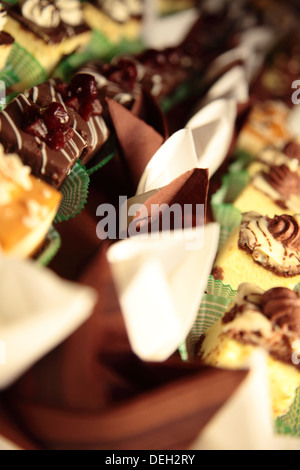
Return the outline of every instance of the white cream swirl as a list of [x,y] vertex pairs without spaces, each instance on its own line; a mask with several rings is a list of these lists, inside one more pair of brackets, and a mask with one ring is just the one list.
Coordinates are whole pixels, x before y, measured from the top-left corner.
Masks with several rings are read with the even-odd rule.
[[[287,246],[273,236],[270,230],[270,219],[255,212],[250,212],[243,215],[243,220],[241,226],[239,240],[239,247],[251,252],[253,259],[267,269],[271,270],[280,275],[289,277],[300,274],[300,252]],[[294,215],[293,218],[296,224],[300,227],[300,215]]]
[[133,16],[141,16],[143,12],[143,5],[142,0],[98,0],[99,5],[105,13],[113,19],[118,22],[123,23],[129,20]]
[[74,27],[83,23],[83,16],[81,4],[78,0],[25,0],[22,5],[22,13],[24,17],[41,27],[48,28],[54,28],[58,27],[61,21],[66,24]]
[[2,31],[5,24],[6,24],[7,18],[7,12],[1,3],[0,4],[0,32]]

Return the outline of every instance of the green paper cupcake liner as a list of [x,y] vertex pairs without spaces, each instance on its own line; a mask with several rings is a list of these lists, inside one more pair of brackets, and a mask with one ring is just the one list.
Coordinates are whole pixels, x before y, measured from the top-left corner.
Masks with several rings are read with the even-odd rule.
[[57,214],[54,221],[56,223],[66,221],[73,218],[81,212],[85,206],[87,201],[89,184],[90,180],[89,176],[86,170],[80,163],[76,163],[70,174],[63,185],[60,190],[63,196],[61,204]]
[[45,70],[39,63],[26,49],[16,42],[15,42],[10,53],[5,67],[0,74],[0,78],[5,84],[7,88],[9,88],[16,84],[20,84],[24,90],[33,86],[46,80],[47,76]]
[[86,173],[90,176],[105,166],[112,160],[114,159],[116,155],[115,152],[113,152],[106,156],[100,161],[96,164],[86,169]]
[[61,246],[61,239],[59,233],[52,227],[51,227],[48,233],[45,241],[45,245],[43,249],[36,258],[36,262],[40,265],[43,266],[47,266],[57,254]]
[[[199,309],[197,319],[193,327],[186,340],[186,345],[179,348],[179,352],[183,354],[182,360],[186,360],[186,355],[190,359],[195,359],[195,350],[200,337],[223,316],[228,307],[235,299],[237,292],[227,285],[224,285],[221,280],[216,280],[210,275],[208,282],[207,288]],[[289,411],[286,415],[276,420],[274,428],[275,432],[282,435],[291,435],[295,437],[300,437],[300,389],[298,389],[294,402]]]
[[232,164],[229,170],[229,173],[224,176],[222,180],[222,187],[212,196],[211,203],[214,219],[214,220],[220,224],[220,232],[219,249],[223,246],[235,228],[239,226],[242,220],[242,215],[239,209],[235,208],[232,204],[249,182],[251,177],[247,170],[242,169],[245,163],[244,158],[240,158]]
[[207,329],[214,325],[224,314],[228,306],[234,299],[238,291],[234,291],[230,286],[223,285],[222,281],[217,281],[210,275],[208,282],[206,292],[203,297],[198,312],[197,318],[186,340],[186,347],[188,358],[194,358],[195,347],[201,335],[205,333]]

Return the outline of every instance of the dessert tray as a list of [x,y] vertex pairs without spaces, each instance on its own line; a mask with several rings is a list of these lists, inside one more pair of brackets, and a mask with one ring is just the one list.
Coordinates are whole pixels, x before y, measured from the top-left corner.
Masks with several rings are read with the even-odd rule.
[[296,2],[245,0],[195,1],[109,0],[9,0],[0,2],[0,449],[49,450],[300,450],[300,107],[299,9]]

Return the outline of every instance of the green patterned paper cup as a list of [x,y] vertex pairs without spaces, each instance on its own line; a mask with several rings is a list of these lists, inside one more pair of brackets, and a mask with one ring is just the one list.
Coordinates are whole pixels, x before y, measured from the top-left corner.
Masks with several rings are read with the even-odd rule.
[[69,220],[79,214],[84,208],[87,201],[90,178],[84,166],[77,162],[70,174],[63,185],[60,190],[63,196],[62,201],[54,222],[56,223]]
[[61,239],[59,233],[52,227],[51,227],[46,237],[45,244],[42,251],[39,254],[36,258],[36,261],[39,265],[43,266],[47,266],[52,260],[55,257],[59,250],[61,245]]
[[26,49],[16,42],[15,42],[7,60],[5,68],[0,72],[0,78],[5,84],[7,88],[15,87],[17,86],[18,91],[22,91],[42,82],[47,79],[47,75],[44,69],[34,57],[33,55],[29,53]]
[[186,346],[187,354],[190,359],[193,359],[195,355],[195,347],[201,335],[203,334],[223,316],[229,305],[236,297],[237,291],[232,290],[230,286],[225,286],[221,281],[217,281],[210,275],[206,291],[203,297],[198,313],[197,318],[190,333],[186,340]]
[[247,170],[240,169],[241,167],[241,163],[238,159],[231,167],[228,174],[223,177],[221,188],[212,196],[211,203],[214,219],[214,220],[220,224],[220,237],[219,248],[221,248],[225,243],[234,229],[240,225],[242,218],[241,212],[236,208],[232,204],[249,182],[250,180],[250,176]]

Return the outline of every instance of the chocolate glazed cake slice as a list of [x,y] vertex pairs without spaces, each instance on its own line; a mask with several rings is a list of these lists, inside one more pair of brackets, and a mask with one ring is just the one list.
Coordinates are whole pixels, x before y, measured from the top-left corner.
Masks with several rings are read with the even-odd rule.
[[45,181],[55,188],[59,188],[77,161],[81,157],[87,146],[86,140],[77,132],[77,117],[73,109],[54,101],[45,107],[40,107],[21,93],[0,114],[0,140],[4,147],[6,152],[16,152],[23,162],[31,168],[33,175]]
[[67,112],[73,115],[73,126],[74,133],[85,142],[85,148],[79,157],[84,165],[89,161],[108,139],[109,132],[103,117],[103,109],[98,97],[98,93],[95,78],[88,74],[78,74],[73,77],[69,85],[63,82],[59,79],[51,79],[44,83],[34,87],[25,94],[32,102],[43,108],[48,106],[53,102],[59,102]]

